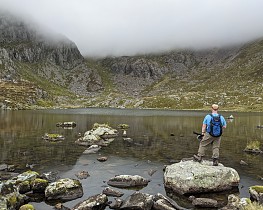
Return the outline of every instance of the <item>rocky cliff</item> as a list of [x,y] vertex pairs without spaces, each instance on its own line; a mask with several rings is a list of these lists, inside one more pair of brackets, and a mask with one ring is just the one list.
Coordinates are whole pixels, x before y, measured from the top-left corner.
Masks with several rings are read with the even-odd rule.
[[[48,34],[34,28],[27,23],[5,12],[0,11],[0,78],[2,82],[1,88],[3,93],[9,93],[4,100],[13,101],[12,95],[13,93],[12,89],[19,88],[18,92],[24,92],[20,89],[26,90],[23,85],[26,83],[31,85],[34,91],[32,103],[37,103],[38,100],[47,100],[54,101],[61,95],[73,98],[75,94],[88,95],[103,88],[100,77],[96,70],[87,67],[83,57],[74,43],[62,36],[52,34]],[[21,103],[28,101],[25,97],[18,102]],[[8,85],[3,85],[3,82],[8,83]],[[10,83],[15,81],[12,86]]]

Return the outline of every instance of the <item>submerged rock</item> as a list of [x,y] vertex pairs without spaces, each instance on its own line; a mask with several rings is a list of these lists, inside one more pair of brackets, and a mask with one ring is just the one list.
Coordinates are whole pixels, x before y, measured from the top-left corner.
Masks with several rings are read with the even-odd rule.
[[202,161],[202,163],[191,161],[181,161],[181,162],[170,165],[165,168],[164,177],[164,184],[166,188],[171,190],[179,194],[197,193],[206,192],[217,192],[225,190],[229,190],[239,185],[240,178],[236,170],[232,168],[225,167],[221,164],[218,166],[212,166],[212,161]]
[[134,187],[140,187],[148,185],[149,180],[146,179],[138,175],[119,175],[110,179],[107,183],[107,184],[111,186],[123,188]]

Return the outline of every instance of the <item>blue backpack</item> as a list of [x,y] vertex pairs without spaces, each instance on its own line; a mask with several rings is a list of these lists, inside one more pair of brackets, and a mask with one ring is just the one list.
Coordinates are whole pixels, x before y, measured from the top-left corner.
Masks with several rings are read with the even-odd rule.
[[221,115],[219,114],[218,116],[214,116],[211,114],[210,113],[211,118],[212,118],[210,122],[210,129],[209,134],[214,137],[220,137],[222,134],[222,128]]

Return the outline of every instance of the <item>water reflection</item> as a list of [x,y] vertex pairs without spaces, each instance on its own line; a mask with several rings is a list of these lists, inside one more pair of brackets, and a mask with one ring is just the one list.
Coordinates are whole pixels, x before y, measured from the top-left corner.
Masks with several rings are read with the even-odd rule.
[[[92,126],[95,122],[102,123],[107,123],[115,128],[120,124],[124,123],[130,125],[127,134],[132,140],[132,142],[124,141],[120,135],[111,145],[102,149],[101,154],[109,156],[114,156],[117,164],[122,170],[123,166],[118,164],[117,159],[122,160],[127,164],[133,161],[149,161],[157,163],[158,167],[166,164],[170,164],[170,161],[190,157],[197,152],[198,144],[196,137],[192,132],[201,130],[201,123],[206,112],[196,111],[173,111],[151,110],[115,109],[97,109],[92,109],[52,110],[30,111],[6,111],[0,110],[0,163],[15,164],[18,170],[23,171],[27,165],[35,164],[34,169],[41,172],[55,169],[62,172],[72,171],[78,166],[80,170],[83,165],[79,164],[80,158],[85,147],[78,146],[73,142],[78,138],[78,134],[90,130]],[[248,142],[252,140],[259,140],[263,145],[263,130],[256,127],[263,124],[263,113],[230,113],[224,112],[224,116],[234,115],[234,120],[228,120],[228,126],[224,133],[220,152],[221,155],[220,160],[224,165],[235,168],[241,176],[240,194],[243,196],[248,196],[248,187],[253,184],[263,184],[259,179],[259,176],[263,177],[263,155],[253,155],[242,152]],[[58,143],[45,142],[41,137],[46,133],[58,133],[65,136],[65,141]],[[72,129],[64,129],[56,126],[56,122],[67,122],[72,121],[76,122],[77,126]],[[249,166],[240,165],[240,160],[245,161]],[[207,156],[211,156],[211,151],[207,150]],[[163,180],[160,174],[160,180]],[[113,168],[109,167],[109,171]]]

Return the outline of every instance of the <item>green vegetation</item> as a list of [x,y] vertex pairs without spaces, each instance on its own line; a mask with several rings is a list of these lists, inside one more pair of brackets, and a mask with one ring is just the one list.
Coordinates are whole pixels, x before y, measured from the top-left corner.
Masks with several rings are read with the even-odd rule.
[[254,190],[258,193],[263,193],[263,186],[251,186],[250,188]]
[[248,205],[241,207],[241,210],[263,210],[263,206],[256,202],[250,202]]
[[246,147],[246,150],[259,150],[260,149],[260,145],[261,145],[260,141],[252,141],[248,142],[248,143]]

